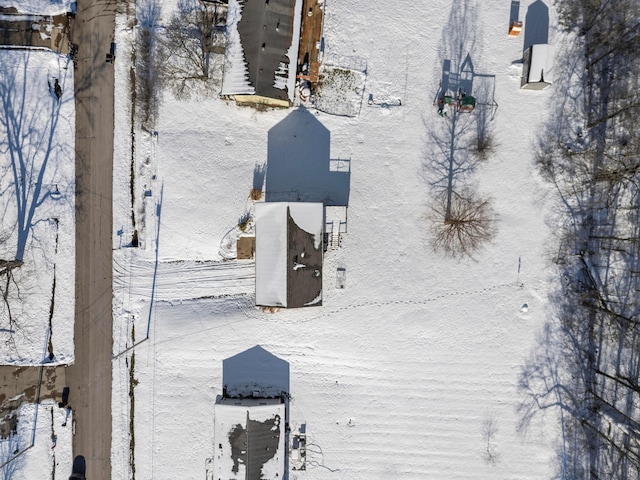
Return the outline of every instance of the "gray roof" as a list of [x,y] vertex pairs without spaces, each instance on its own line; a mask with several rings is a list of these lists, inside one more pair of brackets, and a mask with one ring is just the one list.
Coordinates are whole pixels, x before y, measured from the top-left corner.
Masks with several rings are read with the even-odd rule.
[[[296,0],[245,0],[241,19],[238,24],[238,29],[249,74],[249,82],[255,89],[255,94],[270,98],[285,100],[289,98],[287,91],[274,87],[274,77],[279,68],[281,63],[289,64],[289,59],[286,54],[292,44],[294,23],[294,13]],[[297,52],[294,52],[293,65],[289,65],[294,74],[297,67]]]
[[278,415],[263,421],[255,421],[250,418],[250,411],[246,411],[246,425],[237,424],[229,434],[229,441],[231,445],[232,457],[234,464],[233,472],[238,473],[240,463],[245,465],[245,480],[261,480],[263,476],[261,471],[264,464],[273,458],[278,449],[281,431],[280,424],[284,420]]

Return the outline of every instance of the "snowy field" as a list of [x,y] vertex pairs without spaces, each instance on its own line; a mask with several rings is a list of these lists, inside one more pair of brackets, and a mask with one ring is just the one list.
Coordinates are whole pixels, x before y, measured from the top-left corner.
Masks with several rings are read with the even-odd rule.
[[[519,430],[517,379],[548,313],[553,238],[545,218],[550,199],[532,164],[532,143],[547,112],[550,91],[536,92],[520,90],[520,64],[526,32],[516,39],[506,37],[511,5],[502,1],[470,2],[396,2],[392,7],[356,0],[327,3],[324,20],[327,55],[367,67],[363,103],[356,117],[333,116],[315,111],[280,110],[261,112],[212,98],[178,101],[165,91],[155,135],[137,131],[135,170],[143,181],[136,205],[144,209],[140,249],[123,248],[132,236],[129,190],[131,144],[116,141],[116,197],[123,200],[114,207],[115,315],[114,354],[130,347],[134,324],[136,341],[150,337],[135,348],[135,473],[140,478],[206,478],[205,461],[214,456],[214,402],[222,392],[222,360],[259,345],[290,364],[291,428],[307,423],[307,471],[291,472],[291,479],[425,479],[537,479],[553,477],[556,419],[549,415],[525,432]],[[253,261],[222,262],[225,240],[252,206],[248,196],[257,170],[273,159],[270,131],[292,120],[316,133],[330,132],[330,159],[350,159],[348,221],[341,248],[325,253],[323,307],[264,313],[254,307]],[[473,174],[481,193],[491,196],[498,219],[496,238],[472,259],[451,260],[430,249],[428,232],[431,174],[427,160],[435,147],[427,134],[450,120],[439,117],[433,104],[445,61],[457,49],[471,56],[474,72],[495,81],[496,116],[491,123],[498,145],[496,153]],[[124,479],[130,474],[129,387],[131,351],[114,362],[114,427],[113,478]],[[116,138],[126,139],[130,112],[125,95],[119,98]],[[133,33],[121,17],[117,33],[122,60]],[[126,88],[129,66],[123,61],[118,67],[120,87]],[[335,289],[337,268],[346,269],[346,289]],[[532,2],[520,2],[521,20]],[[161,14],[167,19],[170,11],[168,1]],[[550,43],[555,22],[551,13]]]

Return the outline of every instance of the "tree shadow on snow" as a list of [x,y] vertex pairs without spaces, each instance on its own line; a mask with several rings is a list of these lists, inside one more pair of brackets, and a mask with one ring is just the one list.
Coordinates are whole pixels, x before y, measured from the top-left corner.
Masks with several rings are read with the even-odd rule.
[[[434,108],[430,117],[423,118],[427,133],[422,173],[431,187],[431,203],[429,217],[432,236],[432,246],[452,256],[471,255],[487,240],[493,236],[493,215],[487,200],[479,197],[476,191],[473,175],[479,165],[492,150],[480,149],[490,137],[489,123],[496,111],[493,96],[495,80],[494,76],[477,74],[472,55],[481,56],[476,50],[476,4],[471,0],[465,0],[453,6],[444,29],[440,57],[442,68],[439,86],[434,101]],[[475,98],[475,108],[470,106]]]
[[[3,239],[7,228],[12,230],[14,239],[11,243],[15,248],[14,259],[22,262],[32,232],[38,223],[49,221],[50,209],[41,206],[47,201],[72,202],[74,197],[71,187],[63,185],[70,180],[58,176],[56,162],[63,156],[73,157],[73,152],[67,150],[65,144],[59,142],[56,131],[60,118],[60,108],[64,103],[73,101],[73,96],[63,93],[72,88],[71,77],[63,67],[46,72],[29,65],[30,53],[26,51],[11,51],[12,62],[0,68],[0,151],[2,155],[0,166],[3,180],[0,195],[3,224]],[[59,90],[57,95],[54,84]]]

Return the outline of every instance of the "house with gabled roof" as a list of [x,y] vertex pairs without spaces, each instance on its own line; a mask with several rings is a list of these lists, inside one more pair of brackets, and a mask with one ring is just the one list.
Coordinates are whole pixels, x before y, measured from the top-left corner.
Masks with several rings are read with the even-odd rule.
[[223,361],[223,395],[219,397],[214,407],[214,437],[215,443],[214,478],[233,480],[281,480],[286,479],[288,420],[289,376],[289,363],[264,350],[259,344],[249,349]]
[[302,0],[229,0],[229,7],[227,17],[227,29],[228,41],[226,49],[226,60],[221,95],[234,98],[238,103],[266,104],[270,106],[289,107],[293,101],[295,86],[300,35]]
[[297,307],[318,306],[322,304],[323,233],[324,223],[324,208],[322,203],[290,202],[265,202],[256,204],[255,212],[256,224],[256,306],[293,308]]

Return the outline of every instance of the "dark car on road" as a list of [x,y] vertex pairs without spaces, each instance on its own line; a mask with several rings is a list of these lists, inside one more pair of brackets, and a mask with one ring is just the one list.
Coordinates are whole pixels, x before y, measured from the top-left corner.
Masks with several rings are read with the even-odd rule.
[[71,475],[68,480],[86,480],[86,462],[84,456],[79,455],[74,458]]

